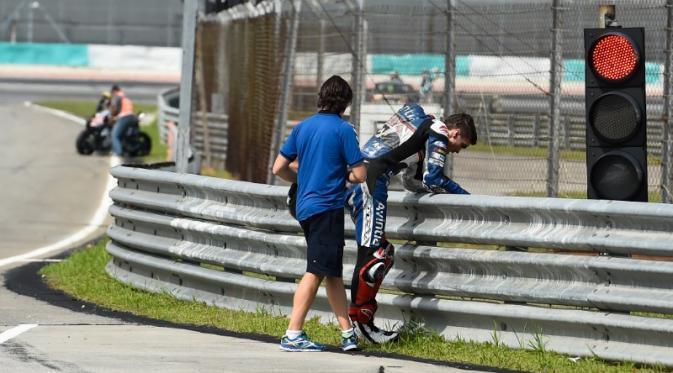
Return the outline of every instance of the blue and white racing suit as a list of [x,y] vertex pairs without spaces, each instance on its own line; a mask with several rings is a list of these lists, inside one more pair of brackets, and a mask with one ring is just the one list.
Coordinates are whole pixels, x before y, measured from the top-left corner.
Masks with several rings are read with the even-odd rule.
[[417,192],[467,194],[469,193],[444,175],[444,165],[448,149],[448,137],[449,131],[445,124],[425,113],[419,104],[408,104],[399,109],[384,125],[362,148],[362,153],[368,163],[367,183],[356,184],[349,189],[347,196],[347,206],[356,225],[356,240],[360,246],[379,247],[384,234],[389,183],[392,176],[401,170],[403,184],[406,190]]
[[373,316],[377,308],[375,298],[383,278],[392,265],[394,248],[385,239],[385,231],[388,189],[391,177],[401,171],[403,184],[406,190],[417,192],[467,194],[469,193],[444,175],[444,165],[448,149],[449,130],[445,124],[429,115],[417,104],[408,104],[399,109],[384,125],[361,149],[368,165],[367,182],[351,186],[347,193],[347,205],[356,228],[356,240],[358,244],[358,258],[354,272],[351,288],[351,304],[349,313],[353,321],[364,324],[373,323]]

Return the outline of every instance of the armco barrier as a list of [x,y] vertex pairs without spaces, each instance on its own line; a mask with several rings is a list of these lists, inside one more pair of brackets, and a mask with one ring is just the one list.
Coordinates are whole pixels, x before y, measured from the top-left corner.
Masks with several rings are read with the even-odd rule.
[[[673,208],[669,205],[625,202],[488,196],[422,195],[390,192],[387,230],[389,237],[408,242],[396,245],[395,265],[382,286],[389,292],[380,293],[377,322],[389,325],[416,318],[450,339],[458,337],[485,342],[495,339],[515,348],[529,348],[540,338],[547,349],[574,355],[673,365],[673,320],[659,317],[635,316],[635,311],[673,315],[673,262],[648,259],[645,255],[673,256]],[[106,270],[115,278],[146,290],[171,293],[182,299],[195,299],[231,309],[260,310],[289,314],[296,280],[305,269],[305,243],[298,224],[285,209],[286,188],[155,170],[118,166],[111,171],[119,185],[110,193],[114,203],[110,210],[116,221],[109,229],[108,251],[113,257]],[[344,280],[349,283],[356,252],[354,240],[347,240],[344,258]],[[328,322],[332,317],[322,288],[311,313]],[[524,252],[494,250],[483,246],[495,244],[539,248]],[[476,248],[457,248],[436,242],[473,243]],[[347,223],[347,230],[352,238],[353,224]],[[603,255],[569,255],[578,253]]]
[[[199,112],[193,113],[193,120],[191,128],[192,143],[197,151],[205,157],[209,154],[211,159],[223,164],[226,160],[228,139],[227,135],[228,123],[228,116],[224,114],[219,114]],[[164,144],[168,142],[168,132],[172,130],[176,130],[179,123],[179,90],[175,88],[160,93],[157,98],[158,104],[158,122],[161,140]]]

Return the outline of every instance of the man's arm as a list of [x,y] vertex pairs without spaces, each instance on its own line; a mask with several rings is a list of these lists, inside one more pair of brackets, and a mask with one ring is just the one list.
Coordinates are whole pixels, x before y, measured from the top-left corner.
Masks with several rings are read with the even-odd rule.
[[366,179],[367,173],[367,169],[365,164],[364,163],[360,163],[349,170],[348,176],[347,178],[349,182],[354,183],[363,183]]
[[276,159],[273,166],[272,171],[274,175],[278,176],[282,179],[289,182],[296,183],[297,181],[297,173],[290,168],[291,161],[286,158],[282,155],[279,154]]
[[448,139],[444,136],[431,131],[426,144],[426,157],[424,166],[423,181],[424,186],[430,191],[436,193],[470,194],[458,184],[444,175],[444,165],[448,151]]
[[298,165],[298,160],[295,159],[295,160],[290,163],[289,166],[290,170],[291,170],[296,173],[298,173],[299,163]]
[[365,181],[367,177],[367,167],[365,166],[363,156],[360,150],[356,130],[351,124],[349,124],[342,127],[341,134],[341,138],[343,146],[342,151],[342,155],[348,166],[346,180],[351,183],[361,183]]

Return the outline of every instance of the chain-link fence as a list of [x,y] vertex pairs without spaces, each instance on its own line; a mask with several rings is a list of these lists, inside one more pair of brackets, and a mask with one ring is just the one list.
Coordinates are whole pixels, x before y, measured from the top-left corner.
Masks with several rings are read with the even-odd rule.
[[0,5],[0,41],[18,42],[65,43],[129,45],[140,45],[174,47],[180,47],[180,28],[182,1],[178,0],[52,0],[1,0]]
[[[270,149],[279,107],[282,65],[285,58],[288,31],[286,21],[289,17],[290,9],[283,10],[279,13],[260,8],[261,13],[253,15],[246,13],[239,14],[231,13],[223,14],[219,17],[200,20],[196,41],[194,81],[195,115],[202,115],[207,112],[216,112],[227,115],[229,124],[226,133],[210,127],[207,120],[195,121],[200,126],[192,126],[192,139],[202,151],[205,165],[218,168],[225,168],[243,180],[266,182]],[[225,133],[227,138],[219,139],[221,133]],[[217,146],[218,141],[226,146]]]
[[[229,116],[227,168],[243,179],[268,182],[269,155],[278,149],[273,137],[287,134],[286,127],[315,111],[316,95],[320,83],[332,74],[342,75],[353,85],[357,100],[348,113],[359,131],[362,143],[406,101],[419,101],[429,113],[467,112],[476,119],[479,143],[456,156],[446,172],[470,192],[484,194],[554,195],[581,198],[586,192],[583,28],[598,27],[598,2],[586,0],[505,1],[487,0],[421,0],[415,1],[367,0],[361,1],[299,0],[252,2],[226,10],[201,22],[201,30],[209,30],[201,40],[197,57],[203,60],[202,76],[196,80],[202,108],[222,107]],[[618,22],[626,27],[646,27],[649,187],[652,196],[658,196],[661,185],[661,159],[665,117],[663,107],[667,30],[667,0],[615,1]],[[291,31],[294,19],[298,24],[295,40]],[[290,60],[294,69],[286,69]]]

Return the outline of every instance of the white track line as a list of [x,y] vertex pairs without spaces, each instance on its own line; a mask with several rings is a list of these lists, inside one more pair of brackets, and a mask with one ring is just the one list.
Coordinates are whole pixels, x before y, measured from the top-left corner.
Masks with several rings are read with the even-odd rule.
[[[23,262],[41,256],[56,252],[60,250],[72,248],[77,243],[85,239],[103,224],[108,214],[108,209],[112,202],[109,196],[109,192],[114,188],[115,180],[108,172],[107,177],[107,181],[104,195],[99,206],[90,222],[84,228],[70,236],[55,243],[42,247],[36,249],[25,254],[15,256],[3,259],[0,259],[0,268],[7,265],[19,262]],[[110,168],[114,167],[120,164],[119,157],[110,157]],[[48,109],[51,112],[56,110],[45,108],[32,104],[27,106],[34,108]],[[61,117],[73,120],[73,118],[70,118],[66,115]],[[75,118],[82,119],[77,117],[73,116]]]
[[0,345],[8,340],[13,338],[29,330],[38,326],[38,324],[21,324],[0,334]]
[[87,121],[83,118],[63,111],[38,105],[28,101],[24,101],[24,106],[40,111],[45,112],[58,117],[72,121],[83,126]]

